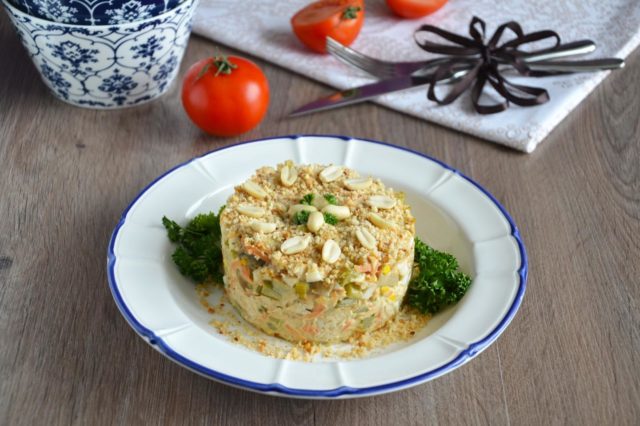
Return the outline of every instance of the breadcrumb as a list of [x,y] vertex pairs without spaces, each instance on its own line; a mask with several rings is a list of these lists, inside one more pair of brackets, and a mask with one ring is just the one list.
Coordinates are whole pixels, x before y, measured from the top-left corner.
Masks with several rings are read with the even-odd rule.
[[370,333],[362,333],[353,337],[349,342],[334,344],[330,343],[304,342],[292,343],[279,338],[265,334],[244,320],[228,302],[227,298],[222,289],[208,284],[202,284],[195,287],[199,303],[207,309],[209,313],[213,313],[212,318],[209,323],[218,335],[222,336],[232,344],[237,344],[266,356],[278,359],[311,362],[332,359],[338,359],[347,360],[364,358],[381,351],[390,346],[411,340],[425,327],[431,317],[422,314],[410,308],[403,306],[399,313],[383,327]]

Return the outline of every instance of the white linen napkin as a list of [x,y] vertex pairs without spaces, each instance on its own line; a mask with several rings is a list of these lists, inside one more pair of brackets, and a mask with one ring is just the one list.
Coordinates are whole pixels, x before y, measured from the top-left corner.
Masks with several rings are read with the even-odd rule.
[[[383,0],[366,1],[365,25],[352,47],[377,58],[389,60],[419,60],[435,56],[421,50],[413,40],[413,33],[421,24],[428,23],[468,37],[469,22],[475,14],[487,23],[487,37],[491,35],[498,25],[511,20],[519,21],[526,33],[546,29],[555,30],[565,42],[589,38],[599,46],[591,57],[626,57],[640,42],[640,3],[636,0],[526,0],[451,0],[439,11],[423,19],[409,20],[394,17]],[[342,64],[330,56],[313,53],[301,45],[291,31],[289,22],[292,15],[311,1],[303,0],[202,0],[195,16],[193,31],[220,43],[246,52],[340,89],[344,89],[374,81],[357,70]],[[479,115],[473,109],[467,92],[451,105],[439,106],[427,99],[425,87],[378,97],[376,102],[399,111],[526,152],[532,152],[551,130],[607,76],[607,71],[540,78],[512,78],[513,82],[547,88],[551,100],[543,105],[532,107],[511,106],[507,111],[491,115]]]

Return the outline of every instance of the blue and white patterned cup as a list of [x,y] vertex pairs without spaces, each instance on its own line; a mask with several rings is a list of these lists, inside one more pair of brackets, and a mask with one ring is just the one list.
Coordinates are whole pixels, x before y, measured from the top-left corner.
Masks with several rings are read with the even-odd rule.
[[166,92],[177,74],[191,32],[191,21],[199,0],[187,0],[172,10],[156,17],[132,23],[104,26],[88,26],[54,23],[27,15],[9,4],[7,0],[2,0],[21,40],[39,71],[44,82],[59,99],[78,106],[101,109],[117,108],[136,105],[156,98]]
[[11,4],[28,15],[55,22],[82,25],[107,25],[138,21],[160,15],[171,10],[184,0],[10,0]]

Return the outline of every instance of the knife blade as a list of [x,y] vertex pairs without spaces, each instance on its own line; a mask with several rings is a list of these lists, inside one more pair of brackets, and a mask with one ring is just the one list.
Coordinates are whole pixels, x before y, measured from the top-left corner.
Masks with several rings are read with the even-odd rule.
[[[315,112],[328,110],[366,101],[381,95],[419,87],[431,83],[433,73],[422,75],[405,75],[382,80],[361,86],[340,91],[307,104],[292,112],[288,117],[295,117]],[[527,65],[531,70],[550,71],[562,73],[567,72],[579,72],[616,69],[624,67],[624,61],[616,58],[602,58],[593,60],[579,61],[547,61],[536,63],[528,63]],[[468,72],[469,68],[459,70],[439,81],[441,83],[458,80]]]
[[[339,91],[329,96],[318,99],[303,106],[292,112],[288,117],[295,117],[314,112],[323,111],[366,101],[385,94],[419,87],[430,83],[432,79],[432,74],[427,74],[422,76],[410,75],[401,76],[383,80],[353,88]],[[464,69],[457,71],[441,80],[440,83],[445,83],[457,80],[467,73],[469,69]]]
[[313,112],[317,112],[336,108],[366,101],[384,94],[408,89],[421,86],[431,81],[429,77],[401,76],[337,92],[329,96],[318,99],[307,104],[297,109],[290,114],[289,117],[296,117]]
[[[428,84],[433,74],[418,70],[414,75],[401,76],[382,80],[362,86],[340,91],[307,104],[293,111],[289,116],[294,117],[318,111],[322,111],[363,102],[384,94],[418,87]],[[544,50],[539,51],[534,54],[526,56],[525,60],[530,67],[536,62],[541,61],[541,68],[548,70],[553,67],[543,63],[547,60],[588,53],[595,49],[595,44],[590,40],[579,40]],[[550,68],[543,68],[545,64]]]

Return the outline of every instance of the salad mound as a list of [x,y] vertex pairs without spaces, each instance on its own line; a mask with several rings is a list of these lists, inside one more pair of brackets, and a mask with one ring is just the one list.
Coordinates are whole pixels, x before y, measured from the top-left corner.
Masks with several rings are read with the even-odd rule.
[[313,165],[297,166],[285,162],[276,168],[266,167],[259,169],[251,179],[236,187],[220,217],[225,275],[225,289],[230,300],[246,320],[267,333],[293,341],[326,342],[345,341],[357,334],[366,333],[381,327],[399,311],[411,274],[414,250],[415,221],[401,194],[387,187],[378,179],[360,176],[353,170],[332,165]]

